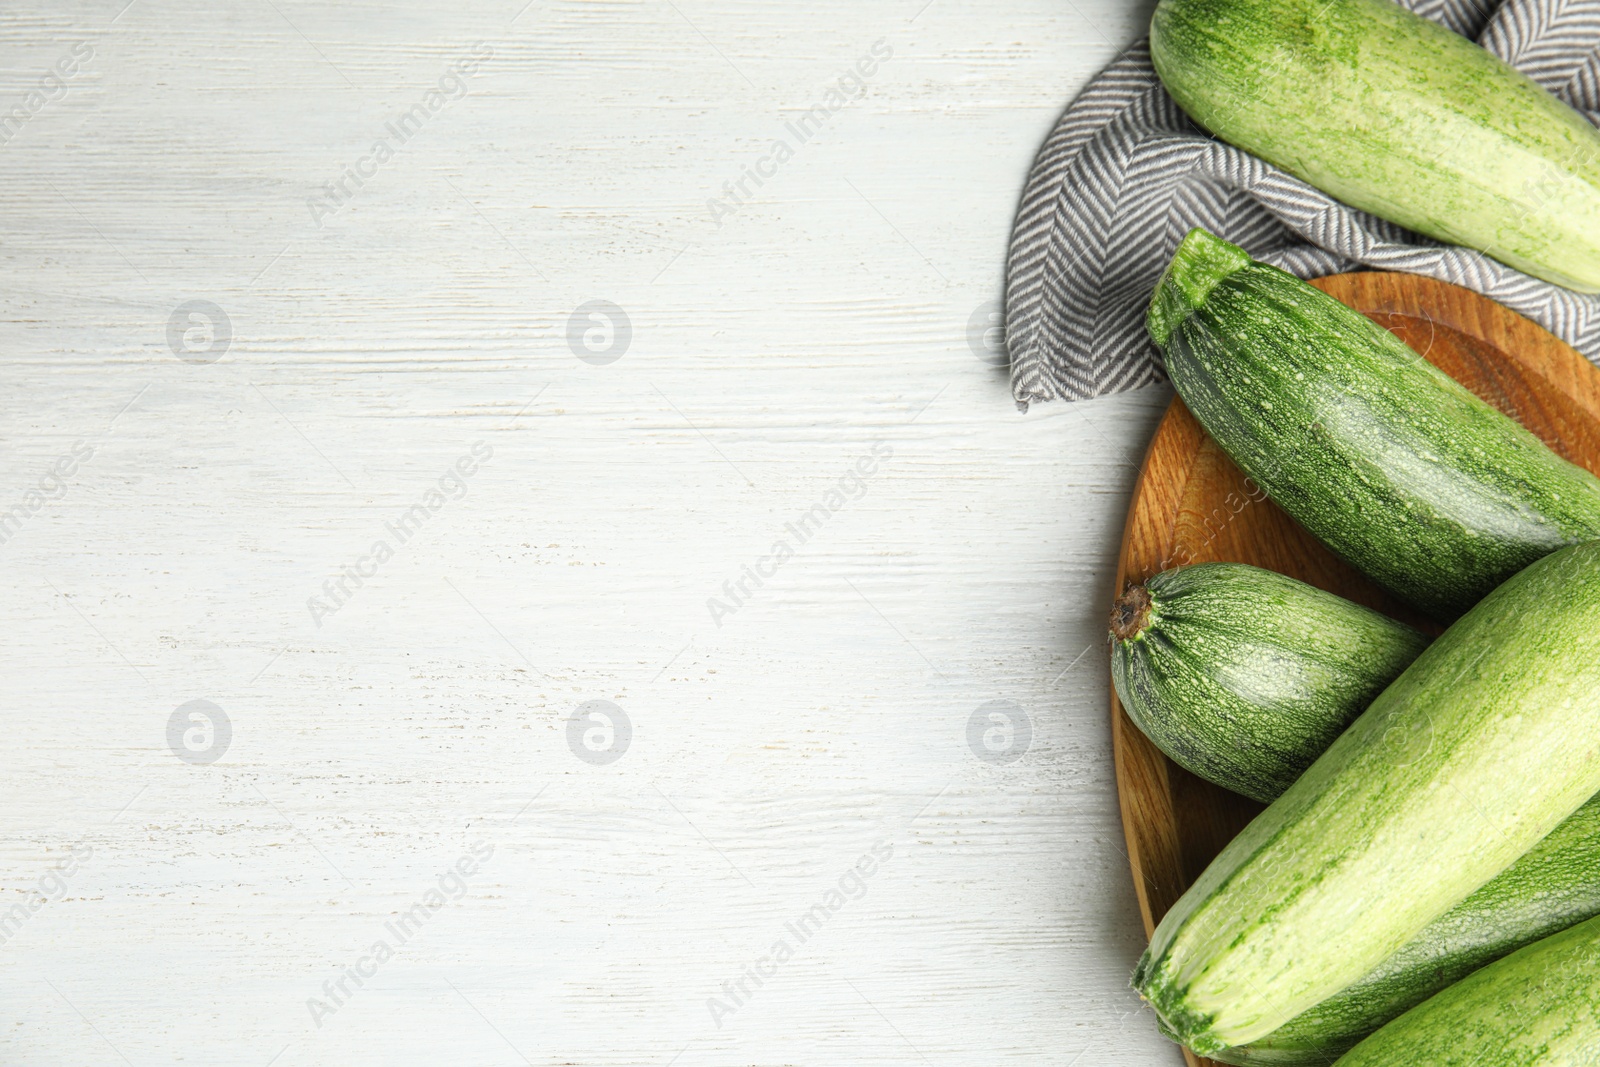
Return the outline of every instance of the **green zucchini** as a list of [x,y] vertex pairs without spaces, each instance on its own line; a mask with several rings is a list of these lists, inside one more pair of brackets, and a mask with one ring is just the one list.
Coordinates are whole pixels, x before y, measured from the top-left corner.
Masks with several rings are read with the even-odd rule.
[[1440,240],[1474,248],[1528,274],[1583,292],[1600,292],[1600,134],[1586,118],[1477,45],[1387,0],[1162,0],[1152,17],[1151,58],[1166,89],[1195,121],[1215,135],[1288,171],[1351,205]]
[[1526,947],[1455,984],[1384,1027],[1337,1061],[1340,1067],[1591,1067],[1600,1062],[1600,919],[1592,919]]
[[[1163,572],[1119,597],[1111,616],[1113,679],[1124,708],[1154,743],[1181,765],[1204,778],[1264,802],[1278,796],[1427,644],[1427,638],[1409,627],[1286,576],[1239,563],[1205,563]],[[1586,803],[1517,862],[1432,923],[1367,975],[1251,1045],[1214,1052],[1212,1059],[1245,1067],[1324,1067],[1366,1036],[1453,982],[1508,953],[1600,913],[1600,796]]]
[[1494,591],[1431,645],[1295,783],[1229,844],[1163,918],[1134,974],[1134,984],[1176,1038],[1203,1055],[1260,1039],[1367,974],[1426,927],[1514,863],[1600,789],[1600,541],[1568,547],[1541,559]]
[[1587,802],[1521,859],[1434,922],[1367,975],[1260,1040],[1213,1054],[1212,1059],[1245,1067],[1324,1067],[1359,1041],[1398,1016],[1481,967],[1517,949],[1600,914],[1600,796]]
[[1205,563],[1163,572],[1124,593],[1112,610],[1112,678],[1123,707],[1143,732],[1177,763],[1201,777],[1265,803],[1280,795],[1426,646],[1429,640],[1416,630],[1339,597],[1277,573],[1238,563]]
[[1220,446],[1275,503],[1358,569],[1434,616],[1450,619],[1529,563],[1565,544],[1600,537],[1600,479],[1555,455],[1527,430],[1476,397],[1361,314],[1275,267],[1252,262],[1243,250],[1196,228],[1180,245],[1155,291],[1146,321],[1151,336],[1164,353],[1167,371],[1184,402]]

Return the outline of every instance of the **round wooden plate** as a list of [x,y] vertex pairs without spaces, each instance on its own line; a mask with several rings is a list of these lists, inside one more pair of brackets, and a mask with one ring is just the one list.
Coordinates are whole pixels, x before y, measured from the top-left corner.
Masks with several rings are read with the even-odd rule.
[[[1527,319],[1467,289],[1413,275],[1371,272],[1329,276],[1310,283],[1379,323],[1476,394],[1525,425],[1562,456],[1600,475],[1600,372],[1572,348]],[[1116,593],[1169,567],[1208,561],[1239,561],[1275,570],[1436,632],[1433,627],[1351,569],[1269,501],[1254,502],[1254,486],[1206,434],[1179,399],[1174,399],[1151,443],[1131,502],[1119,562]],[[1167,759],[1129,719],[1111,693],[1113,746],[1121,810],[1134,882],[1147,934],[1222,848],[1262,807],[1191,775]],[[1184,1050],[1190,1067],[1213,1064]]]

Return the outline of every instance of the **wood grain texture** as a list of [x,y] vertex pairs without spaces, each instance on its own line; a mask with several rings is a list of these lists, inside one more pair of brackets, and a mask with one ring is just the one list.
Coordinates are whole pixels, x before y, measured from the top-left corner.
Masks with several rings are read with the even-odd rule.
[[[1004,375],[973,353],[968,324],[999,298],[1011,216],[1034,152],[1077,89],[1143,31],[1151,2],[890,0],[407,0],[20,0],[0,6],[0,104],[12,106],[80,39],[95,55],[0,150],[0,510],[12,507],[81,439],[95,454],[0,549],[0,916],[85,841],[93,854],[0,948],[0,1063],[25,1067],[397,1067],[695,1067],[1178,1064],[1126,985],[1143,936],[1127,883],[1098,653],[1127,497],[1166,390],[1017,413]],[[306,1008],[479,839],[495,847],[467,889],[318,1027]],[[854,100],[718,226],[706,208],[881,38],[895,50]],[[306,601],[358,559],[478,441],[495,450],[468,484],[319,627]],[[307,206],[480,40],[494,55],[335,215],[314,220]],[[719,626],[707,609],[877,443],[894,449],[854,498]],[[895,856],[730,1017],[708,1009],[881,839]],[[568,747],[568,718],[592,699],[614,701],[632,720],[631,746],[609,765],[585,763]],[[626,309],[632,345],[610,366],[587,365],[567,345],[569,316],[594,298]],[[217,763],[188,765],[167,749],[169,716],[195,698],[224,709],[233,739]],[[234,337],[214,364],[178,360],[165,335],[174,308],[200,298],[227,312]],[[993,699],[1015,702],[1032,731],[1016,762],[984,761],[968,745],[971,716]]]
[[[1565,458],[1600,474],[1600,372],[1569,346],[1530,321],[1475,293],[1446,283],[1404,274],[1364,272],[1315,279],[1312,284],[1372,318],[1480,397],[1523,424]],[[1130,506],[1118,566],[1118,591],[1173,566],[1212,561],[1249,563],[1283,573],[1437,633],[1440,629],[1357,573],[1258,492],[1176,398],[1152,438]],[[1174,764],[1141,734],[1111,692],[1113,741],[1120,805],[1136,891],[1147,934],[1230,839],[1260,811],[1261,805],[1202,780]],[[1184,1051],[1191,1067],[1214,1064]]]

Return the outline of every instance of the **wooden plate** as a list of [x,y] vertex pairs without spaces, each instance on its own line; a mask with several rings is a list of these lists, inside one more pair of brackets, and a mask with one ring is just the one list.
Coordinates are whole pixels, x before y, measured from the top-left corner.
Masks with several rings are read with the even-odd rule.
[[[1527,319],[1467,289],[1413,275],[1374,272],[1336,275],[1310,283],[1378,322],[1483,399],[1524,424],[1562,456],[1600,474],[1600,372],[1572,348]],[[1245,562],[1278,571],[1436,632],[1431,626],[1344,564],[1269,501],[1251,502],[1252,485],[1206,434],[1179,399],[1174,399],[1151,443],[1131,502],[1119,562],[1116,592],[1172,566],[1209,561]],[[1193,776],[1168,760],[1129,719],[1111,693],[1114,755],[1122,816],[1133,877],[1147,934],[1221,849],[1262,807]],[[1213,1064],[1184,1050],[1190,1067]]]

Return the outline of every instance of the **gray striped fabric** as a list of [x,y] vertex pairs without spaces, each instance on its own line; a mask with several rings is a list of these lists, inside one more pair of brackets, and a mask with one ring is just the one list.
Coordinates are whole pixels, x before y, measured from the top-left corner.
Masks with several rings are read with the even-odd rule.
[[[1305,278],[1363,267],[1417,273],[1480,291],[1531,318],[1600,363],[1600,297],[1580,295],[1535,279],[1460,247],[1443,245],[1344,205],[1264,161],[1211,138],[1190,122],[1157,81],[1144,40],[1120,56],[1070,105],[1044,143],[1031,170],[1014,225],[1007,270],[1006,331],[1014,396],[1024,410],[1031,401],[1091,398],[1164,380],[1158,353],[1144,333],[1143,316],[1150,292],[1179,240],[1191,227],[1202,226],[1246,248],[1255,257]],[[1500,4],[1462,0],[1402,0],[1403,5],[1481,43],[1595,121],[1600,122],[1600,0],[1507,0]]]

